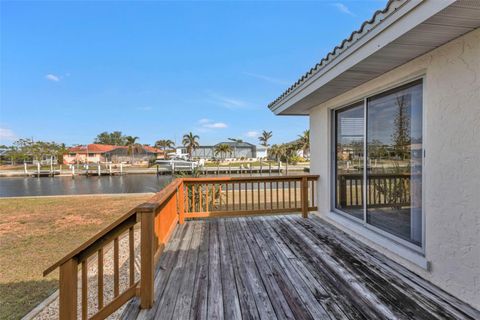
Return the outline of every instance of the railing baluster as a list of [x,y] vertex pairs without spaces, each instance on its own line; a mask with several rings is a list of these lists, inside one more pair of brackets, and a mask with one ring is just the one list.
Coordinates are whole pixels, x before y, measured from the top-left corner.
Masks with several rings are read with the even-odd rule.
[[220,209],[223,209],[223,202],[222,197],[223,199],[222,195],[222,191],[223,187],[222,189],[223,184],[219,184],[219,194],[218,192],[219,198],[219,205]]
[[313,180],[311,180],[311,199],[312,207],[313,207],[317,206],[315,204],[315,181]]
[[282,197],[283,209],[285,209],[286,208],[285,203],[285,181],[282,181]]
[[248,186],[246,181],[244,184],[245,190],[244,188],[245,196],[245,210],[248,210]]
[[273,209],[273,192],[272,183],[274,182],[270,181],[270,208]]
[[267,209],[267,192],[266,183],[265,180],[263,185],[264,201],[264,209]]
[[87,258],[85,258],[82,262],[81,266],[82,270],[82,275],[81,273],[82,281],[82,320],[84,320],[88,319],[88,265]]
[[232,210],[235,211],[235,183],[232,183]]
[[226,200],[225,198],[226,205],[226,209],[228,212],[229,208],[229,184],[227,183],[225,184],[226,196]]
[[195,206],[197,202],[195,200],[195,186],[197,185],[193,184],[191,185],[192,191],[192,212],[196,212],[196,208]]
[[259,209],[261,209],[261,204],[260,206],[261,201],[260,198],[261,200],[260,189],[260,182],[257,182],[257,209],[261,210]]
[[103,247],[98,250],[98,268],[97,272],[98,276],[98,307],[99,311],[102,307],[103,309],[104,301],[104,289],[103,268]]
[[252,204],[251,208],[253,211],[255,206],[254,205],[255,201],[254,198],[255,200],[254,193],[254,183],[252,182],[250,183],[251,189]]
[[205,212],[209,212],[209,184],[207,184],[209,183],[205,184],[205,197],[206,195],[205,204],[206,208]]
[[349,189],[350,203],[349,201],[351,207],[352,204],[353,206],[353,194],[352,179],[349,179]]
[[117,297],[119,294],[119,246],[119,240],[117,236],[114,240],[114,288],[114,297]]
[[135,282],[135,254],[134,249],[135,251],[134,244],[134,228],[130,226],[129,231],[129,283],[131,287]]
[[199,189],[198,193],[200,198],[199,203],[200,208],[199,208],[200,210],[198,211],[202,212],[204,211],[203,206],[203,184],[199,184]]
[[297,208],[298,208],[297,199],[297,180],[294,180],[294,207]]
[[276,184],[276,208],[278,209],[280,207],[279,194],[279,182],[277,179]]

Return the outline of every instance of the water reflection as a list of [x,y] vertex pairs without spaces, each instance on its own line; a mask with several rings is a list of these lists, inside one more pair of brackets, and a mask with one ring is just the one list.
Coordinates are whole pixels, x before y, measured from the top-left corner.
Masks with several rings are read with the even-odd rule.
[[89,194],[116,193],[130,193],[157,192],[172,180],[171,176],[139,175],[88,177],[79,176],[74,179],[70,177],[61,177],[49,178],[45,177],[39,178],[24,177],[4,178],[0,178],[0,197],[29,196],[60,195]]

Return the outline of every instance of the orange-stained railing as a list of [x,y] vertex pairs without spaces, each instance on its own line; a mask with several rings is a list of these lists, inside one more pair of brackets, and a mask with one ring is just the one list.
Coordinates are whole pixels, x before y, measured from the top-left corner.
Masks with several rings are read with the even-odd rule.
[[185,188],[184,209],[186,218],[219,217],[223,216],[288,213],[302,212],[305,217],[309,211],[316,211],[315,196],[315,183],[318,177],[313,175],[307,176],[284,176],[262,177],[224,177],[183,179]]
[[[301,212],[305,218],[309,211],[316,210],[315,185],[318,176],[310,175],[297,176],[214,178],[190,178],[176,179],[146,202],[134,208],[44,271],[44,277],[59,267],[60,271],[59,288],[59,319],[104,319],[113,313],[135,296],[139,296],[141,308],[152,308],[154,301],[154,271],[159,258],[163,251],[177,224],[189,219],[246,215],[290,213]],[[105,286],[104,271],[107,264],[113,271],[113,285]],[[92,290],[89,291],[89,274],[94,272],[96,303],[92,303]],[[124,265],[120,267],[120,258],[122,254],[127,256]],[[140,238],[140,253],[138,258],[135,249]],[[128,285],[121,285],[120,278],[128,278]],[[88,269],[93,263],[97,271]],[[139,259],[140,271],[135,270]]]

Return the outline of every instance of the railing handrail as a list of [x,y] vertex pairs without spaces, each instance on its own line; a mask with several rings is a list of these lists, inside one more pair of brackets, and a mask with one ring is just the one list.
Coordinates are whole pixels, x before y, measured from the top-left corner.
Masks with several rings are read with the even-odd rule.
[[296,180],[300,180],[305,177],[309,180],[315,180],[319,178],[319,175],[291,175],[287,176],[262,176],[240,177],[210,177],[188,178],[182,178],[183,182],[192,183],[199,183],[220,182],[232,182],[265,181],[275,181]]
[[[367,175],[368,177],[379,178],[404,177],[419,176],[422,174],[412,173],[368,173]],[[363,178],[364,173],[351,172],[347,172],[345,173],[338,173],[339,178],[340,177],[356,177]]]
[[[177,223],[183,224],[185,219],[201,218],[210,214],[208,204],[214,199],[209,197],[209,189],[218,187],[221,193],[221,185],[227,185],[226,190],[228,194],[228,185],[231,185],[233,193],[235,183],[241,185],[246,184],[257,185],[259,193],[261,183],[270,185],[270,191],[275,183],[277,208],[260,208],[260,193],[257,194],[257,208],[253,208],[255,201],[253,197],[254,188],[244,190],[251,195],[252,207],[235,208],[235,196],[232,192],[232,208],[228,210],[228,196],[226,211],[219,211],[212,213],[227,216],[234,214],[260,214],[262,210],[266,213],[278,213],[299,212],[306,218],[309,210],[316,210],[314,191],[314,186],[319,175],[309,175],[281,176],[222,177],[176,178],[149,199],[126,213],[45,270],[44,277],[59,267],[60,271],[60,319],[77,319],[73,315],[77,309],[78,268],[81,264],[81,298],[82,318],[88,318],[88,259],[96,254],[98,266],[98,311],[91,319],[103,319],[119,308],[134,296],[139,296],[141,308],[149,308],[153,307],[154,287],[154,273],[158,260],[174,230]],[[113,242],[114,288],[114,299],[104,306],[103,264],[104,250]],[[120,294],[119,247],[119,239],[126,231],[128,235],[130,286]],[[185,212],[190,200],[190,190],[194,196],[195,191],[205,193],[206,212]],[[135,241],[134,230],[136,223],[140,224],[140,278],[137,282],[134,271]],[[294,184],[294,205],[291,204],[290,185]],[[279,207],[279,184],[283,190],[281,200],[284,209]],[[288,204],[285,199],[285,185],[288,181]],[[301,191],[298,199],[301,206],[297,206],[297,190]],[[311,205],[309,205],[309,188],[311,192]],[[203,195],[198,200],[201,207]],[[246,192],[244,201],[248,201]],[[270,202],[274,198],[270,194]]]
[[[104,238],[108,237],[112,233],[118,231],[117,229],[123,223],[142,210],[143,207],[148,206],[154,206],[154,210],[158,210],[166,200],[168,200],[182,182],[181,179],[174,179],[168,186],[157,193],[148,200],[132,209],[123,215],[89,239],[53,264],[43,272],[43,277],[49,274],[67,261],[78,256],[79,256]],[[124,231],[129,227],[125,226]]]
[[120,217],[112,223],[93,236],[82,244],[49,267],[43,272],[43,277],[49,274],[61,265],[67,261],[82,254],[83,252],[87,250],[96,243],[103,238],[107,237],[111,233],[115,231],[120,225],[136,214],[137,210],[137,206]]

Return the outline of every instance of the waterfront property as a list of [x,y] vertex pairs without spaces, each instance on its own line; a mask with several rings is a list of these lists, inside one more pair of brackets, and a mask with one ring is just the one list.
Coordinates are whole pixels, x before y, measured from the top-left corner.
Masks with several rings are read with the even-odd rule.
[[94,163],[111,162],[116,163],[127,162],[131,163],[132,161],[136,163],[147,162],[151,160],[164,158],[164,151],[153,147],[140,145],[130,148],[127,146],[122,146],[98,144],[90,144],[86,145],[78,146],[69,149],[67,154],[63,157],[64,164],[89,163]]
[[390,1],[385,9],[376,13],[373,19],[364,24],[269,106],[274,113],[280,115],[307,115],[310,119],[311,151],[311,172],[321,176],[317,191],[319,215],[325,220],[450,293],[475,307],[480,309],[480,239],[478,186],[480,150],[479,136],[480,98],[480,2],[476,1]]
[[[302,114],[311,116],[311,175],[268,177],[177,178],[147,202],[127,212],[112,224],[46,269],[45,276],[59,268],[59,315],[61,319],[103,319],[114,313],[124,319],[277,319],[480,319],[479,276],[478,183],[478,139],[479,99],[480,3],[472,1],[390,0],[385,9],[378,12],[269,107],[277,114]],[[113,269],[107,286],[104,276],[106,265]]]

